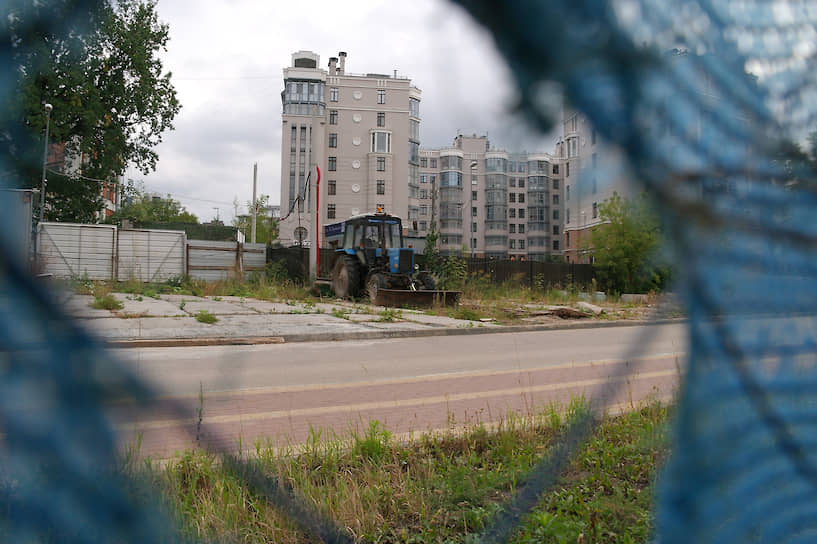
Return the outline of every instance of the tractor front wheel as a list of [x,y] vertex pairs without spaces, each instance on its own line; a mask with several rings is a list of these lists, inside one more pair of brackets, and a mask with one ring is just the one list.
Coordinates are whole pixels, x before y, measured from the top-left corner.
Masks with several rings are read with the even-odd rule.
[[423,290],[436,290],[436,283],[433,277],[428,272],[422,272],[418,275],[418,279],[422,285]]
[[360,286],[360,265],[355,257],[348,255],[342,255],[337,261],[333,270],[332,279],[332,288],[336,296],[342,298],[354,298],[358,294]]
[[384,275],[380,273],[372,273],[368,279],[367,284],[367,289],[370,301],[374,305],[379,291],[379,290],[387,287],[387,281]]

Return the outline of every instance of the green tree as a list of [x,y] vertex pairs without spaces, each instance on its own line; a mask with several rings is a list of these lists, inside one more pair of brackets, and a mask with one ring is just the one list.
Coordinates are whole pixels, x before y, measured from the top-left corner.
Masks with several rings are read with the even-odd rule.
[[[266,214],[269,203],[269,195],[260,195],[256,200],[257,211],[256,226],[256,243],[271,243],[278,238],[278,224],[276,220]],[[247,201],[246,205],[249,213],[245,215],[236,215],[232,224],[244,234],[248,243],[251,239],[252,221],[252,211],[253,205],[252,201]]]
[[197,224],[198,220],[195,215],[187,211],[183,205],[169,196],[165,198],[151,196],[146,194],[142,185],[129,181],[122,191],[122,200],[124,204],[110,217],[105,222],[121,225],[123,220],[128,220],[136,227],[142,226],[146,223],[159,222],[193,223]]
[[[49,142],[65,144],[69,162],[77,166],[60,173],[49,172],[47,219],[89,222],[102,205],[99,180],[114,180],[125,172],[126,165],[134,165],[145,174],[155,169],[158,157],[153,148],[161,141],[163,132],[172,128],[172,121],[180,108],[169,74],[165,72],[158,54],[167,47],[169,27],[158,20],[155,0],[127,0],[88,2],[50,0],[36,3],[10,3],[1,14],[12,39],[17,43],[12,55],[17,90],[16,101],[0,106],[2,120],[27,129],[9,135],[9,148],[20,186],[39,186],[45,123],[44,103],[52,103]],[[60,21],[64,28],[41,23],[48,19]]]
[[589,244],[585,243],[582,249],[593,257],[597,275],[603,284],[609,291],[624,292],[642,292],[662,287],[668,276],[668,269],[657,265],[651,258],[659,247],[661,236],[659,221],[644,192],[632,200],[624,200],[615,192],[612,197],[599,205],[599,214],[603,223],[594,228],[590,237]]

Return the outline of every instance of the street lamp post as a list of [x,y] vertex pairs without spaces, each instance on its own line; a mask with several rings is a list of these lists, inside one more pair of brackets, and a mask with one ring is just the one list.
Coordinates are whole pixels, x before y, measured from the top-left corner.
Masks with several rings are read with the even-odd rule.
[[44,150],[42,174],[40,200],[39,223],[43,223],[44,217],[45,194],[46,188],[46,170],[48,154],[49,125],[50,123],[50,114],[54,107],[50,103],[46,103],[44,107],[46,114],[46,124],[44,144]]

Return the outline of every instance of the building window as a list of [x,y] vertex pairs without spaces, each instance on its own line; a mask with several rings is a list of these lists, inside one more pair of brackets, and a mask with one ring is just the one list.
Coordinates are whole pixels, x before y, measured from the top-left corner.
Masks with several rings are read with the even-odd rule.
[[385,193],[385,180],[376,180],[376,194],[380,195],[384,195]]
[[336,195],[336,180],[328,180],[328,185],[327,189],[328,195]]
[[523,239],[521,240],[519,240],[519,248],[520,250],[524,250],[525,248],[525,240]]
[[471,241],[471,249],[475,249],[477,246],[477,240],[476,238],[472,238]]
[[476,222],[472,222],[471,225],[471,232],[477,232],[477,229],[478,227]]
[[525,218],[525,210],[524,208],[520,208],[518,211],[518,217],[521,219]]
[[566,214],[565,223],[568,224],[570,223],[570,209],[568,208],[566,208]]
[[592,216],[593,218],[597,218],[598,216],[598,206],[597,202],[593,202],[592,207]]
[[420,207],[420,216],[427,216],[428,214],[428,206],[424,205],[423,205],[421,206]]
[[430,175],[430,177],[429,179],[431,184],[432,184],[436,183],[436,175]]
[[386,91],[383,89],[378,89],[377,92],[377,103],[380,104],[385,104],[386,102]]
[[376,167],[377,171],[384,171],[386,170],[385,163],[385,157],[377,157],[377,165]]
[[552,230],[553,235],[559,235],[559,226],[557,225],[553,225]]
[[516,249],[516,240],[512,239],[510,240],[509,241],[509,249]]
[[516,225],[512,223],[513,224],[509,224],[508,229],[509,227],[509,233],[514,234],[516,233]]
[[419,224],[419,230],[425,231],[426,229],[427,231],[427,222],[425,221],[420,221]]
[[476,217],[477,215],[477,207],[472,207],[471,209],[471,213],[472,217]]
[[525,225],[523,224],[519,224],[518,227],[518,231],[520,234],[524,234],[525,232]]
[[566,187],[566,200],[569,201],[570,199],[570,187],[568,184]]
[[330,133],[329,136],[329,148],[337,148],[337,145],[338,137],[337,133]]
[[338,111],[336,110],[330,110],[329,115],[329,124],[332,125],[337,125],[338,123]]
[[471,200],[478,200],[478,195],[477,191],[472,191],[471,194]]
[[566,163],[566,177],[569,177],[570,175],[570,162]]
[[329,157],[328,160],[328,171],[336,171],[337,169],[337,158],[335,157]]
[[569,232],[566,232],[565,235],[566,244],[566,248],[569,248],[570,244],[570,236]]
[[509,179],[509,186],[512,187],[516,187],[516,178],[513,178],[513,177]]
[[558,220],[559,218],[559,211],[558,209],[554,209],[553,212],[553,220]]
[[558,190],[559,188],[559,181],[558,179],[554,179],[553,182],[553,188],[554,190]]
[[557,205],[559,204],[559,195],[555,194],[553,195],[552,196],[552,204]]
[[424,157],[420,159],[420,166],[424,168],[428,166],[428,159]]
[[509,214],[509,218],[516,218],[516,209],[512,208],[511,207],[508,211]]
[[525,188],[525,178],[519,178],[518,183],[518,187],[521,188]]
[[437,168],[437,159],[435,158],[431,158],[430,161],[430,168]]
[[510,193],[508,194],[509,202],[514,203],[516,202],[516,194],[514,193]]
[[554,164],[552,169],[552,173],[555,174],[559,174],[559,166],[558,164]]
[[423,199],[427,199],[428,197],[428,190],[426,189],[421,189],[419,198]]
[[553,240],[552,245],[553,251],[559,251],[559,241],[557,240]]
[[336,218],[336,205],[333,203],[331,203],[327,205],[327,217],[328,219],[332,219]]
[[476,175],[472,175],[471,178],[471,185],[474,186],[478,184],[477,177]]
[[333,102],[338,102],[339,95],[339,91],[338,88],[332,87],[330,87],[330,101]]
[[428,179],[427,174],[421,174],[420,177],[420,183],[428,183]]
[[524,203],[525,201],[525,195],[524,193],[520,193],[518,196],[518,202],[520,203]]
[[595,194],[597,193],[597,179],[595,178],[593,178],[592,183],[592,193]]
[[385,132],[373,132],[371,136],[371,152],[384,153],[391,153],[391,133]]
[[385,113],[383,112],[378,112],[377,115],[377,127],[385,127]]

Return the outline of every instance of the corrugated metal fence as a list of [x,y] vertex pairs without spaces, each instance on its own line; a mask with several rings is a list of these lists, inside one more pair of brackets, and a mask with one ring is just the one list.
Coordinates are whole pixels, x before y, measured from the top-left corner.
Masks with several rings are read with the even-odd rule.
[[109,280],[115,277],[117,228],[112,225],[86,225],[63,223],[40,223],[38,227],[38,261],[40,271],[52,274],[60,278],[87,278],[93,280]]
[[266,260],[266,244],[246,244],[238,242],[227,242],[192,240],[187,241],[187,272],[192,278],[210,281],[217,281],[248,274],[252,271],[263,271]]
[[243,276],[257,270],[263,270],[266,260],[265,245],[187,239],[184,231],[141,229],[118,229],[113,225],[97,225],[54,223],[42,223],[38,228],[38,254],[39,270],[59,278],[87,278],[93,280],[133,280],[145,282],[162,281],[187,274],[196,279],[214,281]]
[[145,282],[162,281],[185,274],[185,249],[186,241],[184,232],[178,231],[156,230],[118,230],[117,257],[117,276],[119,281],[135,280]]

